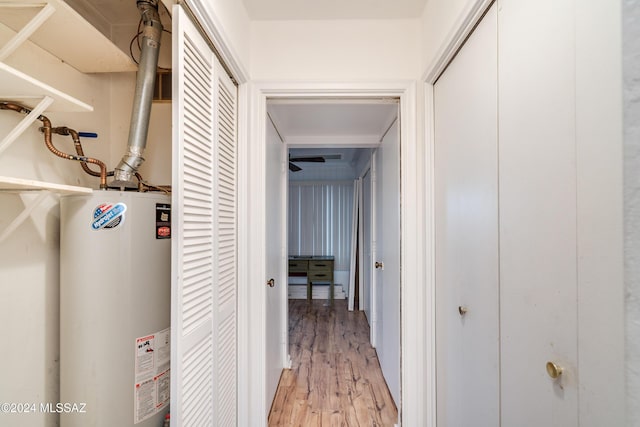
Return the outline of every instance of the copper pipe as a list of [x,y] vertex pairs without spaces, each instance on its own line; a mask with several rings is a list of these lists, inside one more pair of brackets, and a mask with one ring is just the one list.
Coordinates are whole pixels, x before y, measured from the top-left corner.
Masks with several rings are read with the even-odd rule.
[[[58,150],[52,143],[52,129],[51,122],[45,115],[41,115],[37,118],[44,124],[40,129],[44,134],[44,139],[46,147],[54,154],[65,159],[79,161],[85,163],[90,163],[98,165],[100,168],[100,189],[107,189],[107,170],[106,166],[102,161],[82,155],[78,155],[68,154]],[[21,105],[8,102],[0,102],[0,109],[12,110],[21,113],[30,114],[31,110]]]
[[171,195],[171,186],[158,186],[150,184],[144,181],[143,177],[137,172],[134,174],[138,181],[138,191],[143,192],[154,191],[152,190],[160,191],[166,194]]
[[138,172],[133,173],[138,181],[138,190],[139,192],[143,192],[144,190],[144,180],[140,173]]
[[[105,182],[106,184],[106,176],[112,176],[114,172],[106,172],[106,166],[104,163],[96,159],[87,158],[87,161],[81,161],[81,168],[88,174],[97,177],[101,177],[101,189],[102,187],[102,177],[104,173],[106,173]],[[71,135],[78,156],[86,158],[81,143],[78,132],[75,130],[64,126],[60,127],[52,128],[52,132],[61,135]],[[88,165],[87,163],[97,164],[100,168],[100,172],[93,171]]]
[[77,156],[72,154],[68,154],[60,151],[52,144],[52,137],[53,129],[50,120],[45,116],[41,115],[39,118],[43,123],[43,127],[39,128],[43,131],[45,143],[47,147],[51,152],[60,157],[65,159],[79,161],[83,163],[90,163],[98,165],[100,168],[100,189],[107,189],[107,171],[106,164],[101,161],[100,160],[84,156]]
[[25,107],[18,104],[16,104],[8,102],[1,102],[0,105],[0,109],[12,110],[21,113],[27,114],[31,113],[31,110],[30,110]]
[[[79,137],[78,133],[74,130],[67,127],[57,127],[52,129],[52,132],[61,135],[71,135],[74,145],[76,149],[76,153],[80,156],[84,156],[83,149]],[[87,162],[81,162],[81,166],[86,173],[92,176],[99,177],[102,173],[93,171],[88,165]]]

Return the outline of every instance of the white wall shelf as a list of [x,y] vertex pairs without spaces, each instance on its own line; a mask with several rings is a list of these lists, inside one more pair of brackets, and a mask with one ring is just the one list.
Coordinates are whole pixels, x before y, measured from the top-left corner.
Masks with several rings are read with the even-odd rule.
[[46,190],[54,193],[67,195],[70,194],[89,194],[93,192],[91,188],[44,182],[28,179],[0,176],[0,192],[19,192],[39,190]]
[[77,194],[88,194],[94,192],[91,188],[72,186],[18,178],[0,176],[0,194],[7,193],[17,193],[34,192],[38,194],[36,198],[24,200],[25,204],[24,208],[20,214],[0,233],[0,243],[10,236],[12,232],[16,230],[47,197],[51,193],[62,195]]
[[52,98],[53,102],[47,111],[82,112],[93,111],[93,107],[30,76],[5,64],[0,61],[0,99],[15,102],[30,108],[34,108],[46,96]]
[[[3,49],[13,50],[23,41],[27,39],[83,73],[121,72],[137,70],[137,66],[129,56],[122,51],[78,13],[62,0],[47,0],[39,2],[31,0],[0,0],[0,22],[16,32],[16,36]],[[4,57],[0,49],[0,60]]]

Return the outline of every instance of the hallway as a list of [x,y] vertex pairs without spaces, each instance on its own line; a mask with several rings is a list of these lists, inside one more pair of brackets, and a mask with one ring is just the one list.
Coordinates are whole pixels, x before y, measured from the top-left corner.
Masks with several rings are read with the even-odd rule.
[[397,410],[384,381],[376,352],[371,346],[369,340],[369,327],[363,311],[348,312],[346,300],[336,300],[334,307],[326,306],[325,300],[313,300],[310,306],[306,300],[289,300],[289,328],[292,369],[283,371],[269,417],[269,426],[393,426],[397,419]]

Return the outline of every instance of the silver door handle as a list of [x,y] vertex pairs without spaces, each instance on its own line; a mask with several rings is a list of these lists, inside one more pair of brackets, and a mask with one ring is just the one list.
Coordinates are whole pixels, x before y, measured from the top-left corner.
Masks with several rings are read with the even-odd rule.
[[375,268],[378,269],[378,268],[383,269],[384,267],[383,263],[381,262],[376,261],[375,264]]

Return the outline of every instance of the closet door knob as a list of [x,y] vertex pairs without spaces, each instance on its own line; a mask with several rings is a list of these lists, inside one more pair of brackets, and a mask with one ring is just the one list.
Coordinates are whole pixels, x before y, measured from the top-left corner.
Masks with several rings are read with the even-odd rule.
[[464,316],[467,312],[468,311],[467,307],[461,306],[458,307],[458,311],[460,315],[460,316]]
[[378,269],[378,268],[383,269],[384,266],[382,262],[380,262],[376,261],[375,264],[375,268]]
[[563,368],[555,363],[550,361],[546,363],[546,370],[548,374],[551,378],[555,379],[559,378],[562,374],[563,372]]
[[275,285],[275,281],[272,277],[267,283],[268,286],[273,288]]

